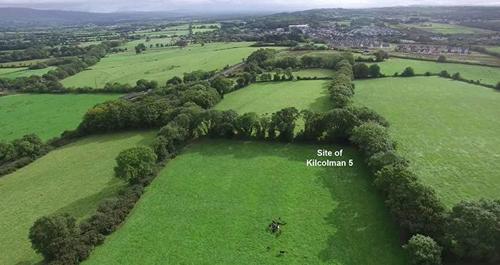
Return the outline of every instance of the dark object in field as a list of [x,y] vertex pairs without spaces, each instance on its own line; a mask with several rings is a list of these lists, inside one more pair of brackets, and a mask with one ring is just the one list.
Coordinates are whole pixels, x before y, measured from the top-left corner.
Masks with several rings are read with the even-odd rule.
[[281,257],[285,255],[286,253],[286,251],[282,250],[281,249],[277,255],[277,257]]
[[268,229],[270,233],[277,235],[275,236],[279,236],[281,233],[282,232],[281,227],[282,225],[286,225],[286,222],[283,222],[280,217],[276,220],[272,220],[271,224],[268,225]]

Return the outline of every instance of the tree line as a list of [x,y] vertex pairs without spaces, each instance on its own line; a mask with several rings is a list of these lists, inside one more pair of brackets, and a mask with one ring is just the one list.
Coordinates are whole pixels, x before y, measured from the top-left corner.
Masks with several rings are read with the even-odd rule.
[[[499,244],[500,201],[483,200],[476,202],[461,202],[450,210],[445,208],[431,188],[422,184],[416,174],[410,169],[408,160],[397,153],[396,144],[389,135],[387,120],[370,109],[353,106],[354,86],[352,82],[354,73],[352,65],[346,58],[335,64],[336,75],[329,83],[328,88],[333,108],[326,112],[299,111],[291,106],[271,114],[263,115],[248,113],[240,115],[233,110],[219,111],[210,109],[221,99],[221,94],[206,80],[189,83],[171,84],[150,94],[144,95],[135,101],[116,100],[100,104],[89,110],[75,133],[80,135],[137,128],[160,128],[151,147],[127,149],[118,155],[115,175],[130,183],[116,198],[102,203],[92,217],[79,223],[72,217],[67,215],[43,217],[35,222],[29,233],[33,248],[44,256],[46,261],[52,264],[76,264],[87,258],[92,249],[103,242],[105,236],[113,232],[125,218],[157,172],[158,166],[176,156],[186,144],[200,137],[236,139],[241,138],[288,142],[299,141],[332,143],[349,142],[358,147],[363,153],[373,177],[373,182],[383,197],[386,205],[407,240],[405,247],[409,254],[412,264],[424,265],[441,264],[441,259],[498,262]],[[299,133],[295,133],[296,124],[301,118],[305,126]]]
[[0,79],[0,90],[8,90],[24,92],[53,92],[64,91],[66,90],[59,81],[67,77],[74,75],[95,64],[100,61],[100,59],[104,57],[111,48],[119,46],[121,42],[115,41],[107,41],[97,45],[92,45],[86,48],[86,52],[80,56],[63,61],[66,63],[58,65],[56,69],[48,71],[47,73],[41,76],[19,77],[15,79]]
[[33,134],[29,134],[17,139],[13,140],[9,142],[5,141],[0,141],[0,176],[2,176],[11,173],[20,168],[30,163],[35,160],[39,157],[45,154],[50,150],[50,146],[44,143],[37,135]]

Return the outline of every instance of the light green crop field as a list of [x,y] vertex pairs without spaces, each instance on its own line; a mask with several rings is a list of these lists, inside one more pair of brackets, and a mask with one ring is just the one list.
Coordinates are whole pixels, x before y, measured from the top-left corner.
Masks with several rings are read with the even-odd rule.
[[271,113],[287,107],[294,107],[299,110],[308,109],[316,111],[324,111],[330,109],[330,104],[327,90],[325,86],[327,81],[323,80],[311,80],[307,81],[296,81],[274,82],[256,83],[225,95],[224,99],[214,108],[220,110],[234,110],[241,114],[248,112],[255,112],[259,114]]
[[[236,43],[211,43],[203,46],[199,45],[191,45],[182,49],[178,47],[172,47],[148,49],[143,54],[135,54],[134,48],[129,48],[127,52],[109,55],[98,63],[87,70],[65,79],[61,82],[68,87],[77,87],[88,86],[101,88],[108,82],[116,82],[134,84],[138,79],[155,80],[162,84],[167,80],[174,76],[181,76],[186,72],[190,72],[196,70],[212,70],[221,69],[227,65],[237,64],[258,48],[248,46],[252,43],[244,42],[238,42]],[[160,40],[168,41],[165,38]]]
[[53,151],[29,165],[13,173],[0,178],[0,243],[2,250],[0,257],[0,264],[35,264],[41,261],[41,257],[32,250],[28,237],[29,229],[39,217],[57,213],[68,213],[78,218],[82,218],[94,212],[99,202],[105,198],[114,195],[124,182],[114,177],[113,169],[115,164],[115,159],[119,152],[127,148],[138,145],[149,144],[153,137],[153,133],[140,132],[115,134],[89,137]]
[[471,34],[490,33],[494,33],[494,31],[487,30],[483,29],[464,26],[452,24],[438,23],[423,23],[421,24],[405,24],[400,26],[407,27],[412,27],[427,31],[434,33],[443,34]]
[[405,68],[409,66],[412,67],[417,74],[424,74],[425,72],[438,73],[443,70],[447,71],[451,74],[459,72],[463,78],[476,80],[480,80],[482,83],[494,85],[500,82],[500,67],[492,67],[451,63],[440,63],[428,61],[394,58],[391,58],[382,62],[378,63],[381,68],[381,72],[387,75],[392,75],[397,72],[402,73]]
[[332,70],[328,69],[303,69],[292,73],[296,77],[316,77],[320,78],[329,77],[334,77],[332,76],[336,73]]
[[500,109],[497,105],[500,101],[500,93],[491,89],[436,77],[414,77],[412,78],[386,78],[354,82],[356,86],[355,102],[372,108],[388,119],[391,124],[391,133],[397,141],[399,149],[412,163],[412,167],[426,184],[431,185],[446,205],[450,206],[462,200],[474,200],[482,198],[500,199],[500,163],[500,139],[498,135],[500,128]]
[[18,77],[28,77],[33,75],[37,75],[40,76],[46,73],[51,70],[55,69],[55,67],[49,67],[42,69],[31,70],[26,67],[21,67],[19,68],[0,68],[0,79],[3,78],[10,79],[14,79]]
[[485,47],[487,50],[495,52],[500,53],[500,46],[485,46]]
[[12,140],[20,137],[26,134],[34,133],[41,137],[44,141],[54,137],[59,136],[63,131],[73,129],[77,127],[87,110],[98,103],[117,98],[117,95],[75,95],[71,94],[61,95],[35,94],[19,94],[0,97],[0,140]]
[[[223,140],[204,140],[186,148],[184,152],[168,164],[147,190],[123,226],[108,238],[104,244],[96,249],[84,265],[101,264],[111,265],[144,264],[304,264],[375,265],[408,264],[400,245],[397,229],[392,223],[381,199],[371,185],[361,158],[350,148],[344,150],[344,159],[354,159],[355,167],[306,167],[306,159],[314,158],[316,151],[321,146]],[[279,238],[265,230],[273,218],[279,217],[286,222]],[[341,148],[337,146],[328,146],[329,149]],[[279,251],[286,251],[282,256]]]

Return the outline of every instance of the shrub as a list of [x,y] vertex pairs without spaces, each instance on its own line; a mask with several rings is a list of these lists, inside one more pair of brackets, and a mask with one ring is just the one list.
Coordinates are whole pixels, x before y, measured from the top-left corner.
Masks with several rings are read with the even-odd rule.
[[415,75],[414,71],[412,67],[406,67],[402,73],[401,72],[401,76],[406,77],[410,77]]
[[361,79],[368,78],[370,74],[370,70],[368,66],[364,63],[357,63],[352,67],[353,71],[354,78],[359,79]]
[[326,129],[326,139],[333,142],[337,140],[346,140],[352,132],[354,127],[360,124],[359,119],[349,109],[345,108],[336,108],[326,113],[325,114],[324,121]]
[[447,219],[447,243],[449,248],[453,254],[460,258],[472,259],[478,261],[487,261],[494,262],[500,260],[500,201],[481,200],[477,202],[462,202],[454,206]]
[[381,76],[380,68],[378,64],[373,64],[369,66],[369,73],[370,77],[375,78],[377,78]]
[[449,78],[450,78],[450,74],[445,70],[444,70],[440,72],[439,75],[440,77]]
[[279,111],[272,114],[271,118],[271,122],[270,126],[271,136],[275,134],[275,131],[278,131],[279,133],[278,139],[285,141],[292,141],[294,136],[295,123],[298,117],[299,117],[299,113],[297,109],[293,107],[288,107],[290,108],[285,108]]
[[43,256],[47,262],[54,262],[61,264],[78,264],[80,257],[80,247],[79,230],[76,224],[76,220],[68,215],[58,215],[50,217],[43,217],[37,220],[31,228],[29,232],[29,238],[35,251]]
[[441,265],[441,255],[442,249],[432,238],[418,234],[412,237],[404,247],[407,251],[409,255],[410,263],[413,265]]
[[154,171],[155,164],[157,157],[151,149],[147,147],[135,147],[128,149],[121,152],[116,159],[117,165],[115,168],[115,172],[116,176],[127,181],[132,184],[137,183],[143,178],[152,175]]
[[442,63],[446,62],[447,60],[445,56],[444,55],[440,55],[437,60],[437,62]]
[[350,138],[351,141],[362,149],[368,157],[369,157],[376,153],[381,152],[385,152],[390,150],[394,150],[395,144],[390,138],[388,132],[386,128],[376,123],[372,122],[366,122],[354,128],[352,134]]
[[379,124],[385,127],[389,127],[389,122],[383,117],[373,110],[366,107],[358,107],[350,106],[349,108],[351,112],[355,114],[359,120],[363,123],[368,122],[374,122]]
[[437,238],[441,237],[443,232],[445,221],[444,217],[445,209],[441,202],[440,202],[432,189],[419,183],[416,175],[405,166],[400,164],[396,164],[385,167],[376,174],[375,185],[386,197],[386,204],[401,227],[411,234],[415,234],[419,233]]

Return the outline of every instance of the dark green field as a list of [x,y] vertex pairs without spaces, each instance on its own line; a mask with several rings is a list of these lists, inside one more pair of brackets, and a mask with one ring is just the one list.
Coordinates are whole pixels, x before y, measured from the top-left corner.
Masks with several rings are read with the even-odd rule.
[[[371,184],[361,158],[350,148],[346,149],[345,159],[354,159],[356,165],[351,168],[330,168],[306,167],[305,159],[315,158],[316,149],[320,146],[222,140],[210,141],[206,140],[190,146],[179,156],[171,161],[147,190],[123,226],[106,240],[105,244],[97,248],[85,264],[125,265],[130,264],[310,264],[375,265],[408,264],[399,245],[398,229],[393,226],[383,203]],[[280,217],[287,222],[280,237],[276,237],[265,230],[271,219]],[[286,252],[279,256],[281,250]]]

